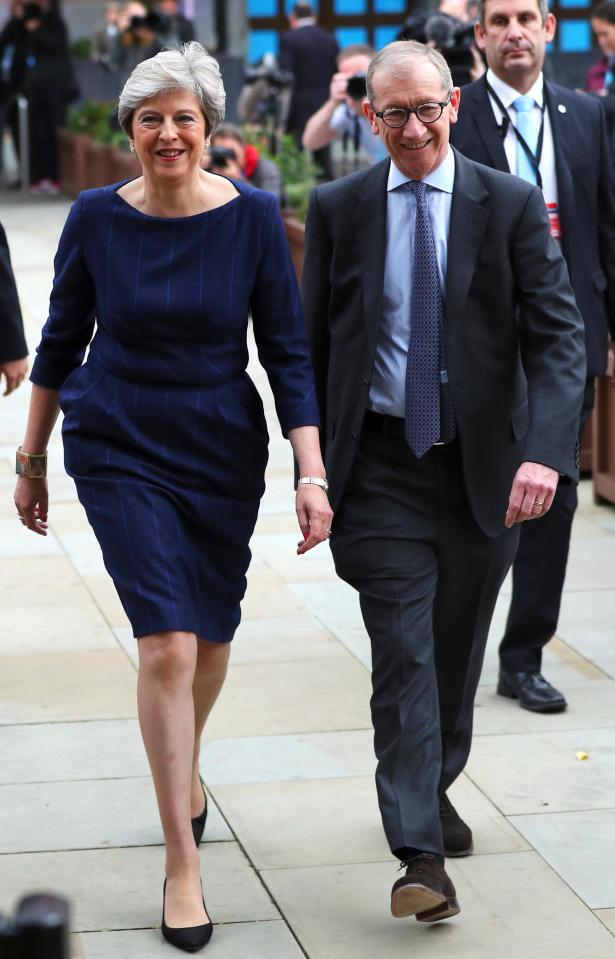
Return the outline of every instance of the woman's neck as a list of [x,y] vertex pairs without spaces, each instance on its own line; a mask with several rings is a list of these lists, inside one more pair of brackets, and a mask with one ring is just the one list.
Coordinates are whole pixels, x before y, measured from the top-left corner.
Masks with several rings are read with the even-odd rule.
[[182,217],[194,215],[204,211],[211,203],[206,175],[197,169],[191,179],[174,182],[155,179],[144,174],[140,194],[137,200],[138,207],[142,212],[152,216],[171,217]]

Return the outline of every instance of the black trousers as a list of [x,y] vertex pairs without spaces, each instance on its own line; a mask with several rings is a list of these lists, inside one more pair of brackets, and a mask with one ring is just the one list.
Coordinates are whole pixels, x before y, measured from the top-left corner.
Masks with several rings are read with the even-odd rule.
[[[522,524],[518,550],[513,563],[512,596],[504,635],[499,648],[501,667],[512,672],[539,672],[541,668],[542,650],[556,633],[565,578],[573,519],[578,503],[577,489],[575,483],[559,483],[550,511],[545,516]],[[580,438],[594,406],[595,385],[592,377],[586,384],[581,414]]]
[[458,444],[434,448],[418,461],[402,437],[380,435],[363,430],[350,484],[334,520],[331,546],[338,574],[358,591],[364,622],[371,640],[373,692],[371,706],[377,764],[376,783],[383,824],[391,850],[401,857],[407,847],[443,855],[443,846],[438,811],[438,791],[445,790],[462,771],[470,751],[473,705],[494,605],[518,543],[518,527],[492,539],[478,527],[468,504]]

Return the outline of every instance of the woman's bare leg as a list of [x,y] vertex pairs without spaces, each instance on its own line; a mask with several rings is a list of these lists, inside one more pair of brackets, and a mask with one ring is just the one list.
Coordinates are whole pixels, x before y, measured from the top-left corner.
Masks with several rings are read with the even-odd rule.
[[203,812],[204,806],[203,793],[199,776],[199,759],[202,733],[207,719],[222,687],[226,674],[230,651],[230,643],[214,643],[199,639],[197,649],[197,661],[193,684],[194,718],[195,729],[194,740],[194,749],[192,761],[191,800],[191,818],[198,816]]
[[153,778],[166,847],[166,870],[167,881],[165,919],[169,926],[178,927],[196,926],[208,922],[201,895],[199,852],[195,845],[191,825],[191,785],[195,744],[195,709],[192,691],[197,662],[197,637],[191,633],[171,631],[142,637],[139,641],[138,713],[141,730]]

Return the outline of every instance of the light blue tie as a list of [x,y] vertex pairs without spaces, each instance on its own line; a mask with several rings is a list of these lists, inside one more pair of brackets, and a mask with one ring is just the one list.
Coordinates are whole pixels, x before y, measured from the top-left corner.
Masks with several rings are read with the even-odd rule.
[[[517,114],[516,128],[523,137],[534,156],[536,155],[538,132],[532,118],[532,112],[536,102],[532,96],[524,95],[516,99],[512,104]],[[537,183],[536,172],[521,143],[517,139],[517,176],[533,184]]]

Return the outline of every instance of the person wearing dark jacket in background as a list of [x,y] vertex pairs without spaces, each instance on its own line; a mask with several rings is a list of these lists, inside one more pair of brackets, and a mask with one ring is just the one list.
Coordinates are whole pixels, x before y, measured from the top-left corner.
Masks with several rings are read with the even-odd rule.
[[594,34],[602,52],[600,59],[587,71],[585,91],[600,97],[606,119],[612,161],[615,161],[615,0],[608,0],[591,10],[591,23]]
[[177,46],[197,39],[195,28],[193,22],[180,13],[178,0],[159,0],[154,10],[163,17],[167,22],[167,27],[165,33],[165,38],[168,41],[167,46]]
[[4,375],[6,382],[5,395],[9,394],[20,385],[27,372],[27,350],[20,307],[10,257],[5,231],[0,223],[0,378]]
[[[551,222],[551,233],[561,247],[577,303],[584,322],[587,377],[580,423],[582,432],[594,403],[594,377],[606,372],[608,332],[615,336],[615,203],[603,111],[596,99],[546,81],[542,75],[546,46],[555,34],[556,23],[545,0],[481,0],[476,39],[490,66],[486,75],[462,90],[462,106],[450,140],[468,158],[495,169],[514,174],[541,187]],[[542,649],[556,633],[567,562],[572,523],[578,500],[575,483],[559,483],[551,509],[541,522],[522,525],[520,543],[513,567],[513,588],[507,623],[500,647],[500,670],[498,694],[517,699],[522,707],[537,712],[556,712],[566,709],[566,698],[541,675]]]
[[58,128],[64,124],[67,103],[77,94],[69,52],[67,28],[62,18],[56,13],[46,10],[41,3],[29,2],[24,5],[22,18],[15,24],[12,36],[14,52],[11,70],[12,88],[26,97],[28,102],[30,153],[30,184],[33,192],[55,194],[59,193],[59,165]]
[[[280,42],[279,67],[290,72],[294,78],[294,83],[286,127],[300,148],[303,133],[307,120],[328,100],[330,80],[337,69],[336,60],[339,49],[337,41],[333,35],[316,25],[313,10],[309,3],[295,3],[289,16],[290,30],[282,35]],[[314,152],[314,159],[327,173],[331,174],[328,146]]]

